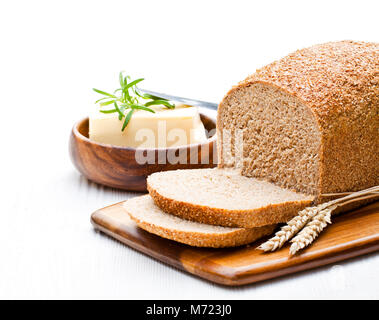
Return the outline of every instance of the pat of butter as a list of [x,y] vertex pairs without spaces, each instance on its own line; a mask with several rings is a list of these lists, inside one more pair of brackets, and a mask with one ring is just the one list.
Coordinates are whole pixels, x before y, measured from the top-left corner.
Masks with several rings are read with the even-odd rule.
[[137,148],[157,148],[174,147],[206,141],[206,135],[204,126],[201,120],[197,107],[189,106],[177,103],[175,109],[169,109],[163,106],[151,106],[155,113],[142,110],[135,110],[129,123],[123,132],[122,130],[123,121],[119,121],[117,113],[107,114],[99,112],[99,109],[93,111],[89,119],[89,138],[94,141],[107,144]]

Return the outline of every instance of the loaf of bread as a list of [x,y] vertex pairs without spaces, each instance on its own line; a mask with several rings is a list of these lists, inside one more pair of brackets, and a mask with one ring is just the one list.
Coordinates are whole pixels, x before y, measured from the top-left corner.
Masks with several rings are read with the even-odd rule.
[[362,190],[379,184],[379,44],[348,41],[341,41],[318,45],[297,51],[259,70],[230,90],[219,105],[217,123],[217,141],[219,164],[217,169],[180,170],[155,173],[148,177],[147,184],[150,195],[128,200],[125,204],[125,209],[141,228],[166,238],[196,246],[226,247],[245,244],[273,231],[273,224],[287,221],[305,207],[328,199],[325,194]]
[[252,242],[264,236],[272,233],[275,227],[271,225],[258,228],[245,229],[241,228],[229,228],[198,223],[184,220],[164,212],[157,207],[149,195],[145,195],[130,199],[124,202],[123,206],[126,211],[139,227],[149,232],[165,238],[193,246],[204,247],[229,247],[238,246]]
[[304,208],[312,203],[314,197],[282,188],[268,182],[242,176],[238,170],[224,169],[206,169],[178,170],[154,173],[147,178],[147,185],[150,195],[162,210],[185,219],[202,223],[222,226],[250,228],[286,222]]
[[228,167],[239,167],[245,176],[265,179],[283,187],[314,195],[320,200],[322,194],[361,190],[379,184],[379,43],[341,41],[312,46],[295,52],[262,68],[230,90],[219,105],[217,123],[219,167],[223,168]]

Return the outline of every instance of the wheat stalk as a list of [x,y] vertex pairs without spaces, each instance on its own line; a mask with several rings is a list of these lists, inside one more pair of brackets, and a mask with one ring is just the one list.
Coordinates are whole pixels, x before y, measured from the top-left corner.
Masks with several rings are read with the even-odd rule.
[[318,212],[320,210],[324,209],[327,205],[327,203],[320,205],[316,207],[310,207],[306,208],[299,212],[299,214],[288,222],[287,225],[283,226],[279,231],[275,233],[275,236],[259,246],[258,249],[262,250],[266,252],[270,251],[274,251],[280,248],[290,239],[302,229]]
[[355,198],[342,202],[333,205],[319,212],[296,236],[291,241],[290,254],[293,255],[298,251],[302,249],[311,244],[314,240],[322,231],[327,225],[327,224],[331,224],[331,215],[333,210],[340,206],[346,205],[346,204],[363,200],[372,198],[377,197],[378,192],[373,192],[373,194],[368,195]]
[[293,243],[290,249],[290,253],[293,254],[311,244],[314,240],[330,221],[331,214],[335,208],[345,205],[349,203],[371,198],[377,197],[379,193],[379,186],[375,186],[367,189],[352,193],[342,193],[348,195],[319,205],[315,207],[308,207],[299,212],[299,214],[291,220],[276,233],[275,236],[259,246],[257,249],[262,250],[266,252],[270,251],[274,251],[280,248],[289,240],[297,234],[298,234],[291,242]]

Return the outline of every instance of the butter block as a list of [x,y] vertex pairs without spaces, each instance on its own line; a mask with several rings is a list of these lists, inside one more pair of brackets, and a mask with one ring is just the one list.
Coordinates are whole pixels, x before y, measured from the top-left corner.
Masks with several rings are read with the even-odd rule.
[[107,144],[137,148],[159,148],[174,147],[206,141],[206,135],[204,126],[200,119],[198,108],[177,103],[175,109],[168,109],[163,106],[151,106],[155,113],[142,110],[135,110],[131,119],[127,127],[122,132],[123,121],[119,121],[117,113],[107,114],[101,113],[98,108],[93,111],[89,118],[89,138],[94,141]]

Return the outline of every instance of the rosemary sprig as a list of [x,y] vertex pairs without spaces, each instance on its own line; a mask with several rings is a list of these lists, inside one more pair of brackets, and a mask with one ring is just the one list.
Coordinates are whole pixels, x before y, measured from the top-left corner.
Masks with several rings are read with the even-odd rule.
[[97,100],[95,104],[99,103],[101,107],[113,105],[115,109],[100,110],[100,112],[107,114],[114,113],[118,113],[118,117],[120,121],[124,120],[122,127],[122,131],[124,131],[128,124],[135,110],[142,110],[154,113],[156,112],[149,106],[158,105],[163,105],[167,108],[174,109],[175,105],[171,103],[166,99],[147,94],[143,94],[138,91],[137,84],[144,80],[144,78],[140,78],[132,81],[128,75],[124,76],[122,71],[120,72],[119,77],[120,88],[116,89],[112,94],[104,91],[93,88],[94,91],[102,95],[103,97]]

